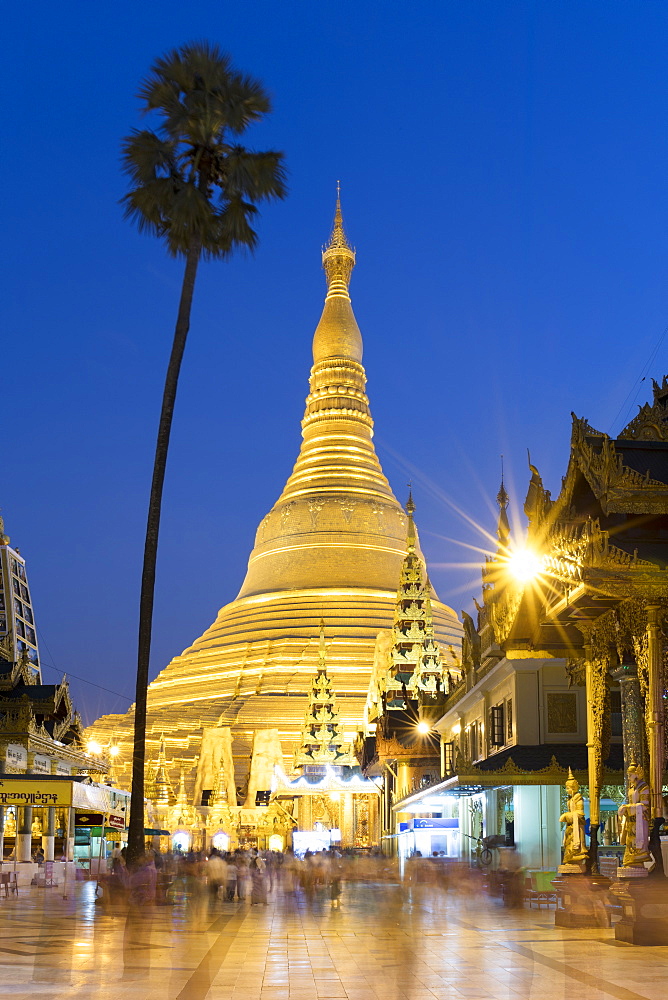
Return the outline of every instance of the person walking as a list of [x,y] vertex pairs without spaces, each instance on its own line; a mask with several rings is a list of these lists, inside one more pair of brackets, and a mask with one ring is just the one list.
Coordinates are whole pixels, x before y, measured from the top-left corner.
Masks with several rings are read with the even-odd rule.
[[251,878],[249,867],[249,859],[246,851],[238,851],[236,858],[236,867],[237,875],[236,884],[237,896],[240,901],[246,900],[250,886]]
[[254,851],[250,861],[250,871],[252,883],[251,905],[263,903],[267,906],[267,885],[266,866],[264,860]]
[[206,866],[207,883],[209,895],[209,908],[213,909],[218,901],[221,885],[226,887],[227,879],[227,865],[223,858],[217,850],[213,848],[209,856]]

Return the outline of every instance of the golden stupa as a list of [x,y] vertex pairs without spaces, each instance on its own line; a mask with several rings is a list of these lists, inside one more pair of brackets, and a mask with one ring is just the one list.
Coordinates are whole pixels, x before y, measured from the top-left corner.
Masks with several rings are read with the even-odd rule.
[[[147,758],[156,755],[162,737],[174,770],[198,757],[203,728],[218,724],[232,727],[236,783],[243,786],[255,731],[277,728],[288,772],[300,736],[312,678],[318,667],[320,623],[324,620],[328,651],[328,668],[339,698],[341,724],[348,742],[361,727],[378,631],[391,628],[403,561],[407,548],[407,518],[384,476],[372,442],[373,426],[365,385],[362,338],[351,304],[348,288],[356,256],[344,233],[340,203],[337,197],[333,233],[321,256],[328,286],[324,306],[313,340],[313,364],[302,429],[303,442],[297,461],[281,495],[258,528],[245,579],[236,599],[222,608],[211,627],[157,676],[148,689]],[[103,745],[112,739],[121,749],[114,766],[121,785],[130,782],[132,708],[126,715],[104,715],[88,732]],[[434,636],[442,645],[447,666],[457,658],[462,630],[455,613],[433,597]]]

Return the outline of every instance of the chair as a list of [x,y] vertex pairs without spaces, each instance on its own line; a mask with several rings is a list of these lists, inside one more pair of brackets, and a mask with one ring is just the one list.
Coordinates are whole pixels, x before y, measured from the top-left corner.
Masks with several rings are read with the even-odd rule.
[[0,892],[4,887],[4,893],[5,897],[8,897],[10,892],[18,895],[18,886],[17,877],[15,872],[8,872],[4,873],[0,873]]
[[536,871],[527,876],[526,883],[526,891],[525,895],[529,902],[530,909],[535,901],[539,909],[542,905],[549,906],[553,904],[556,906],[557,902],[556,891],[552,884],[553,879],[557,876],[555,871]]

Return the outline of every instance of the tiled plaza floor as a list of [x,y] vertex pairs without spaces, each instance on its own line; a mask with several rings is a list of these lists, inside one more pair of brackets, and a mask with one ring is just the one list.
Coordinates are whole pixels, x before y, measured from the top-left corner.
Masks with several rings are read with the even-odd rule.
[[67,901],[56,890],[31,889],[18,898],[0,899],[0,995],[18,998],[87,998],[91,1000],[404,1000],[571,1000],[666,1000],[668,996],[668,948],[642,948],[615,943],[613,930],[555,930],[553,911],[506,910],[493,900],[463,901],[451,896],[438,896],[423,888],[405,892],[393,885],[361,885],[345,888],[340,909],[332,909],[324,893],[310,905],[279,895],[264,906],[225,902],[211,915],[196,908],[161,907],[145,915],[127,937],[125,916],[109,914],[93,902],[93,885],[80,885]]

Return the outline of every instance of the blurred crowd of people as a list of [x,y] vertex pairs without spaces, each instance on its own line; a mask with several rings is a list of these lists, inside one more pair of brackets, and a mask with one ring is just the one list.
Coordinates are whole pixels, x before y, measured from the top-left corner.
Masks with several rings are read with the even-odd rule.
[[[123,956],[126,976],[133,978],[145,975],[150,964],[151,928],[159,907],[174,907],[191,926],[209,926],[209,921],[239,908],[239,904],[262,907],[273,901],[289,908],[305,907],[320,912],[340,909],[345,888],[345,903],[352,902],[362,893],[366,898],[387,886],[383,899],[386,920],[401,920],[403,908],[423,905],[441,907],[455,893],[466,905],[477,906],[484,892],[495,893],[491,876],[470,863],[436,855],[424,858],[416,854],[401,864],[397,858],[387,858],[378,851],[325,850],[296,855],[290,849],[283,853],[241,849],[226,853],[213,848],[208,854],[192,851],[188,853],[148,851],[133,864],[126,864],[125,850],[115,850],[109,860],[109,871],[98,880],[100,906],[111,915],[125,917]],[[522,869],[505,873],[503,896],[505,905],[522,905]]]
[[233,901],[249,901],[251,905],[267,905],[269,894],[280,893],[287,897],[303,896],[307,900],[312,900],[316,892],[326,894],[334,907],[339,905],[343,881],[383,881],[399,879],[398,863],[378,853],[341,852],[334,849],[296,855],[290,850],[283,852],[238,849],[233,852],[223,852],[213,848],[208,854],[192,851],[187,853],[150,850],[133,865],[127,866],[125,850],[115,849],[109,859],[108,872],[99,879],[100,902],[111,907],[123,905],[178,905],[199,906],[205,898],[210,909]]
[[[213,848],[208,854],[194,851],[188,853],[149,851],[133,866],[126,866],[125,851],[115,850],[109,860],[109,872],[100,879],[101,904],[111,906],[184,905],[198,910],[206,903],[210,911],[236,901],[265,906],[271,898],[299,901],[329,900],[334,908],[340,906],[343,884],[390,882],[407,886],[428,885],[439,891],[454,892],[464,897],[495,890],[489,875],[473,865],[436,855],[424,858],[417,853],[402,865],[397,858],[388,858],[378,851],[325,850],[298,855],[289,850],[283,852],[241,849],[226,853]],[[522,905],[523,868],[497,872],[496,883],[501,881],[504,898],[509,905]]]

